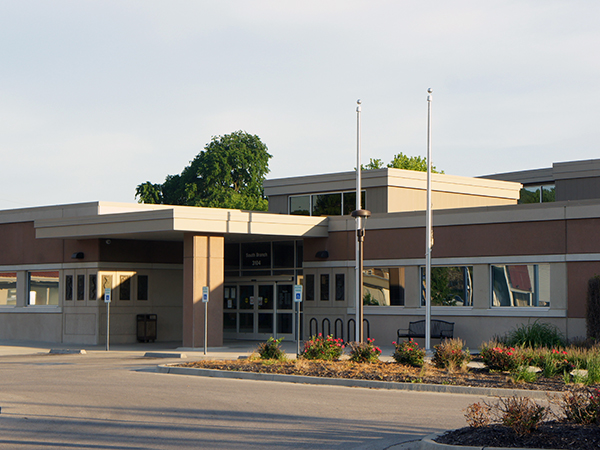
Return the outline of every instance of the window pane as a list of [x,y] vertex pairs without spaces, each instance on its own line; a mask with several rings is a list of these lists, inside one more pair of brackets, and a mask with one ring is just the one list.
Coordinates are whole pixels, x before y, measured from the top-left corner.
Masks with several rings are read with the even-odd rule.
[[405,270],[403,267],[387,268],[378,268],[366,268],[363,272],[363,304],[371,306],[400,306],[404,305],[405,280]]
[[321,194],[312,196],[312,216],[318,216],[341,215],[342,211],[341,204],[341,193],[334,194]]
[[29,293],[28,300],[28,305],[59,305],[59,271],[50,271],[48,272],[28,272],[28,279]]
[[237,319],[235,311],[234,313],[224,313],[223,318],[223,327],[224,331],[231,331],[235,332],[237,327]]
[[293,307],[293,303],[292,299],[293,293],[293,285],[277,285],[277,309],[282,310],[291,310]]
[[303,241],[298,240],[300,241],[296,241],[296,267],[298,268],[302,268],[303,266]]
[[543,185],[542,188],[542,202],[554,202],[555,200],[555,185]]
[[119,299],[122,300],[130,300],[131,298],[131,277],[127,275],[121,275],[120,278],[119,295]]
[[[473,270],[472,266],[451,266],[449,267],[432,267],[431,272],[431,306],[472,306],[473,281]],[[425,305],[426,290],[425,267],[421,269],[422,278],[422,305]]]
[[[344,192],[343,195],[343,215],[350,215],[356,208],[356,192]],[[368,209],[366,203],[366,195],[365,191],[361,191],[361,204],[363,209]]]
[[97,298],[97,275],[95,274],[90,274],[89,277],[89,300],[95,301]]
[[[235,271],[239,271],[240,267],[240,245],[236,243],[237,244],[227,244],[227,242],[224,246],[224,267],[227,272],[228,270]],[[235,275],[238,276],[237,272]]]
[[529,186],[527,187],[523,187],[520,191],[520,198],[518,202],[523,204],[528,203],[540,203],[540,192],[541,186]]
[[73,299],[73,276],[71,275],[66,275],[65,278],[65,300],[68,301],[72,301]]
[[308,274],[304,277],[306,293],[305,294],[305,298],[307,301],[311,301],[315,299],[315,275],[313,274]]
[[307,196],[299,196],[289,197],[289,214],[294,215],[310,215],[310,196],[306,195]]
[[345,278],[344,274],[336,274],[335,277],[335,300],[337,301],[341,301],[345,300]]
[[137,300],[141,300],[145,301],[148,300],[148,281],[149,279],[147,275],[138,275],[137,280],[138,281],[137,288]]
[[77,300],[80,301],[85,300],[85,275],[81,274],[77,276]]
[[223,309],[237,309],[237,295],[236,297],[237,290],[237,286],[225,286],[224,291],[224,302]]
[[0,305],[16,305],[17,281],[17,276],[16,272],[2,272],[0,275]]
[[535,307],[539,306],[546,307],[550,306],[550,264],[542,264],[538,265],[491,265],[492,283],[492,306]]
[[277,332],[281,334],[291,334],[293,330],[293,313],[283,313],[281,314],[277,314]]
[[286,241],[282,242],[273,242],[273,268],[294,268],[294,241]]
[[260,243],[242,244],[241,248],[242,254],[242,269],[271,269],[271,242],[262,242]]
[[321,274],[320,279],[320,300],[324,301],[328,301],[330,297],[329,292],[329,274]]

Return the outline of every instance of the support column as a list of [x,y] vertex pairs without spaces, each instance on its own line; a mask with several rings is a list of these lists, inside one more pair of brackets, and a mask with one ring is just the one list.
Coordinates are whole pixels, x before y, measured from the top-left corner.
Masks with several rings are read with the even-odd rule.
[[183,316],[183,347],[199,348],[204,346],[204,306],[202,302],[202,286],[209,286],[208,321],[208,347],[219,347],[223,345],[223,295],[224,273],[224,236],[196,235],[188,232],[184,237]]

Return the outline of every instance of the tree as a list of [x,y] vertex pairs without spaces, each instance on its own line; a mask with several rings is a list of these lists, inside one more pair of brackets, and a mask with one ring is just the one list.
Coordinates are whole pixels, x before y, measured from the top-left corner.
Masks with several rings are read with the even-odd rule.
[[[394,168],[407,170],[422,171],[427,172],[427,159],[419,156],[408,156],[400,153],[395,155],[391,162],[386,166],[389,168]],[[381,159],[376,159],[370,158],[369,164],[362,166],[361,164],[361,169],[368,170],[380,169],[386,167]],[[443,171],[439,171],[432,165],[432,173],[444,173]]]
[[146,203],[197,206],[252,210],[267,210],[268,204],[263,192],[263,182],[268,172],[268,161],[272,156],[267,152],[267,148],[256,135],[251,135],[243,131],[237,131],[230,134],[213,138],[179,175],[168,175],[163,184],[154,184],[148,181],[137,186],[136,197],[140,203]]
[[[419,156],[414,156],[410,157],[406,155],[405,156],[402,152],[394,156],[394,157],[387,167],[401,169],[427,172],[427,159]],[[438,171],[433,164],[431,169],[433,173],[445,173],[442,171]]]

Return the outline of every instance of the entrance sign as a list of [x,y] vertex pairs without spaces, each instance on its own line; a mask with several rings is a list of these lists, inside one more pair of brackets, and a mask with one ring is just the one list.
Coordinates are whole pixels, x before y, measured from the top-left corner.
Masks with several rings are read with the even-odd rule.
[[202,302],[206,303],[207,302],[209,301],[209,288],[206,286],[205,285],[202,289]]
[[294,285],[294,301],[300,303],[298,302],[302,302],[303,285]]

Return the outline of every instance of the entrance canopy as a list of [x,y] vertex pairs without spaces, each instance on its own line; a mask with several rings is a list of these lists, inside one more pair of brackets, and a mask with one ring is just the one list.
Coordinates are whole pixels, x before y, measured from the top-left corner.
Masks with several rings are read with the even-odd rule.
[[[103,238],[183,241],[185,233],[193,233],[237,236],[241,241],[253,237],[266,239],[281,238],[328,237],[327,217],[311,217],[225,209],[179,206],[131,204],[98,202],[78,205],[65,205],[63,214],[47,214],[46,217],[34,219],[36,238],[82,239]],[[52,208],[61,209],[60,205]]]

